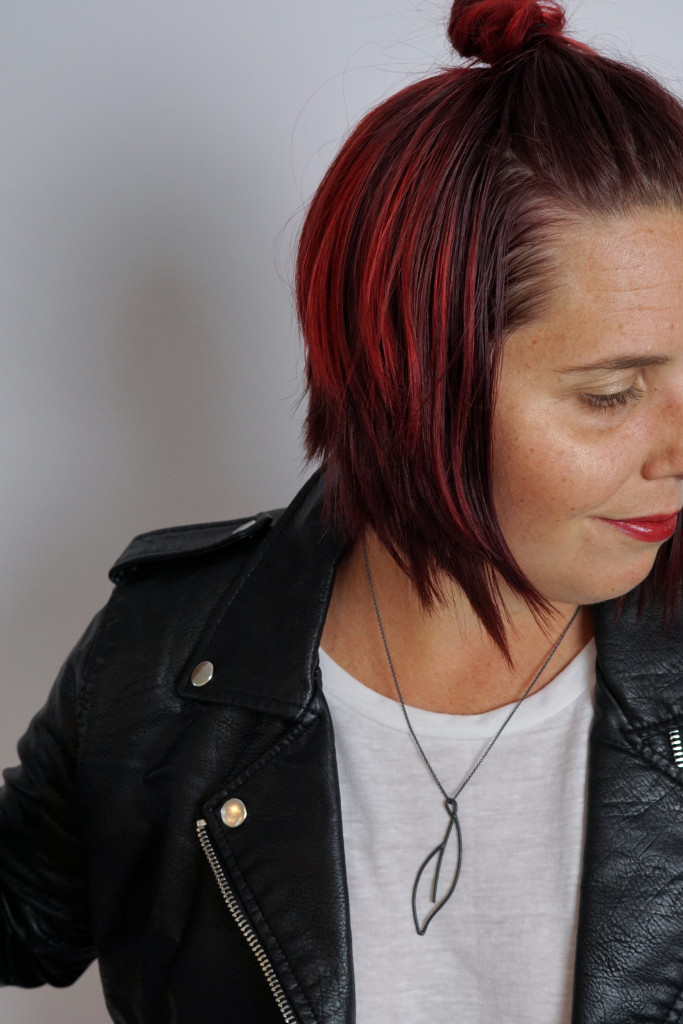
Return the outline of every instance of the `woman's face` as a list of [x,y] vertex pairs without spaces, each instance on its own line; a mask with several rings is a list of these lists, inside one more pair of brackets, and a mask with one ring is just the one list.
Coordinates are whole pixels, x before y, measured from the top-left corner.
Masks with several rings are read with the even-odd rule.
[[598,225],[588,221],[566,233],[559,250],[560,264],[552,308],[544,318],[511,334],[504,347],[493,429],[493,472],[494,502],[504,536],[521,569],[542,594],[554,603],[589,604],[628,592],[648,574],[671,523],[655,526],[626,522],[677,513],[683,505],[683,214],[657,211],[637,214]]

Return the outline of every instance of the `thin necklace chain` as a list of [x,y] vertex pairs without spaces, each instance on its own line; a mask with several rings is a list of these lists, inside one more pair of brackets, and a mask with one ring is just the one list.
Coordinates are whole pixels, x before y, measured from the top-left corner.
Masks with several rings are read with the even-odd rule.
[[425,752],[415,732],[409,717],[395,670],[377,600],[374,582],[370,568],[365,539],[362,538],[362,548],[366,571],[377,621],[391,673],[407,727],[420,754],[433,779],[447,802],[455,801],[464,788],[477,771],[510,721],[533,688],[552,658],[576,619],[581,607],[580,604],[575,611],[540,668],[527,687],[522,695],[510,711],[470,771],[452,795],[448,793],[438,777]]

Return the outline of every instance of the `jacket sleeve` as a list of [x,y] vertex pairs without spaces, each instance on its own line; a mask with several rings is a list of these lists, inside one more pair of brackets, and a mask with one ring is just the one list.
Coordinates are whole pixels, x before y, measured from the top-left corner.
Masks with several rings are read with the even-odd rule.
[[43,708],[35,716],[18,746],[21,764],[4,772],[5,785],[0,791],[0,983],[30,987],[46,983],[62,986],[72,983],[95,957],[89,914],[89,903],[77,786],[79,739],[80,692],[89,657],[103,612],[98,613],[64,665]]

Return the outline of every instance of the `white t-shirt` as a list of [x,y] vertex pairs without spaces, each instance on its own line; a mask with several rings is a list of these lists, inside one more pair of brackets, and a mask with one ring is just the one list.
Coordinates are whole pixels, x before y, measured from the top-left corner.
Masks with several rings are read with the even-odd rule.
[[[442,797],[410,738],[399,702],[381,696],[350,676],[321,649],[320,660],[324,691],[331,710],[338,762],[352,934],[358,1024],[566,1024],[570,1020],[578,893],[583,845],[588,739],[593,710],[595,648],[593,640],[553,681],[524,701],[458,799],[463,849],[460,877],[453,896],[419,937],[412,919],[412,889],[419,866],[444,837],[448,821]],[[455,716],[408,708],[411,722],[439,778],[450,793],[457,789],[509,712],[509,707],[477,715]],[[420,920],[431,910],[428,889],[433,872],[426,870],[418,903]],[[452,880],[454,859],[446,855],[438,896],[445,892]],[[452,835],[448,850],[454,854],[456,839]]]

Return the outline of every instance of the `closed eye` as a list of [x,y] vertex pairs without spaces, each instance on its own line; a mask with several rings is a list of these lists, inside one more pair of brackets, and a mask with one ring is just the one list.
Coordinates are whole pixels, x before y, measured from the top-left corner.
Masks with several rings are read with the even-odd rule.
[[625,407],[638,401],[645,394],[643,389],[634,384],[624,391],[598,395],[587,393],[580,394],[580,399],[586,404],[595,409],[608,411],[621,407]]

